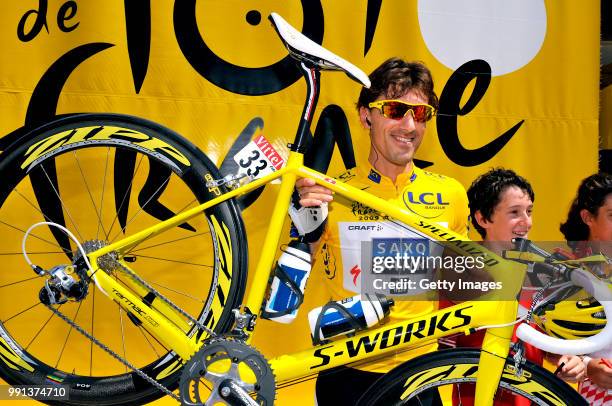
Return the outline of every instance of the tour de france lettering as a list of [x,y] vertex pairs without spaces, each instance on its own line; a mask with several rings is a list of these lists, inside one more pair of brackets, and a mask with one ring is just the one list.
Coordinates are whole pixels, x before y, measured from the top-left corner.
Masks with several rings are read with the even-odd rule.
[[[196,17],[196,0],[175,0],[172,17],[174,36],[185,59],[195,71],[214,86],[235,94],[255,97],[281,92],[300,79],[299,72],[288,55],[267,66],[255,68],[239,66],[223,59],[208,46],[200,32],[214,27],[198,27]],[[488,161],[506,145],[522,125],[522,120],[509,130],[480,148],[466,150],[461,143],[457,126],[458,117],[468,115],[485,95],[492,77],[490,65],[485,60],[472,60],[457,68],[443,86],[440,96],[440,114],[435,117],[439,141],[445,154],[453,162],[463,166],[473,166]],[[103,42],[92,42],[81,44],[59,56],[47,69],[34,88],[27,108],[24,125],[32,125],[55,118],[62,89],[72,73],[85,61],[118,44]],[[80,17],[79,6],[85,2],[74,0],[52,3],[47,0],[39,0],[36,7],[23,7],[23,13],[14,23],[15,35],[23,44],[33,44],[44,35],[62,41],[61,36],[72,35],[79,36],[79,31],[90,29]],[[152,18],[152,2],[124,2],[127,52],[136,95],[146,82],[146,74],[150,63],[151,33],[156,23]],[[316,136],[314,145],[327,145],[316,154],[329,162],[334,145],[342,146],[337,140],[351,140],[350,128],[347,124],[347,114],[341,107],[334,105],[321,106],[322,116],[316,126],[315,135],[335,134],[333,143],[317,142]],[[303,22],[302,33],[321,45],[324,37],[324,10],[319,0],[301,0]],[[368,6],[363,49],[365,56],[371,47],[376,31],[381,2],[374,2]],[[445,197],[434,194],[408,197],[415,203],[411,207],[445,207]],[[245,27],[269,24],[265,14],[254,7],[244,17]],[[343,162],[356,162],[352,148],[339,148]],[[243,210],[251,205],[261,193],[261,188],[240,202]],[[37,196],[46,196],[50,200],[57,200],[36,182],[32,184]],[[236,151],[228,151],[220,167],[229,167],[235,164],[233,159]],[[0,151],[16,139],[7,136],[0,139]],[[473,80],[474,85],[466,103],[462,104],[464,93]],[[372,219],[379,216],[375,213],[359,213],[360,217]],[[60,207],[59,202],[48,202],[47,207]],[[320,167],[327,168],[326,162],[319,162]],[[261,50],[265,53],[267,44],[263,43]],[[410,48],[402,52],[411,55]]]
[[[198,31],[207,27],[197,27],[195,0],[181,0],[174,3],[174,29],[177,40],[185,58],[199,74],[215,85],[230,92],[251,96],[269,94],[281,91],[299,80],[299,74],[287,57],[273,65],[257,68],[250,68],[237,66],[222,59],[209,48]],[[467,149],[462,146],[457,128],[457,117],[467,115],[484,96],[491,80],[491,68],[485,60],[473,60],[457,68],[444,86],[440,98],[440,115],[436,116],[437,133],[443,149],[449,159],[463,166],[473,166],[485,162],[500,151],[518,130],[523,120],[506,132],[480,148]],[[35,41],[39,35],[70,35],[82,28],[78,12],[78,1],[66,1],[56,9],[49,8],[48,0],[39,0],[38,7],[24,10],[20,20],[16,22],[16,32],[19,40],[25,43]],[[151,4],[147,2],[138,3],[126,2],[126,41],[128,45],[131,66],[137,94],[144,77],[148,66],[151,43],[151,27],[155,22],[151,20]],[[36,87],[37,93],[33,94],[31,102],[39,98],[45,100],[47,105],[36,104],[37,108],[47,110],[39,113],[27,112],[33,117],[53,117],[57,105],[58,97],[65,82],[73,71],[88,58],[115,44],[91,43],[82,45],[67,52],[58,59],[59,65],[53,64],[54,77],[62,83],[46,83],[44,88]],[[324,35],[324,11],[320,1],[310,1],[302,0],[303,32],[317,43],[322,43]],[[366,33],[364,41],[364,56],[370,48],[375,33],[381,3],[376,3],[368,9]],[[245,15],[245,24],[254,25],[267,24],[266,16],[255,9]],[[464,92],[471,81],[475,81],[474,89],[467,102],[462,107],[461,102]],[[53,88],[50,98],[43,95]],[[287,69],[278,69],[280,64],[287,65]]]

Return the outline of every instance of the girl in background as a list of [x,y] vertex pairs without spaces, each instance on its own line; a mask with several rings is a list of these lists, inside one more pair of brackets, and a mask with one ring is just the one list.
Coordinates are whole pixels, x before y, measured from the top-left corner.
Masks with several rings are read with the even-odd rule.
[[[612,259],[612,174],[598,173],[588,177],[581,182],[576,196],[571,205],[567,219],[560,227],[560,229],[577,258],[601,253]],[[606,349],[582,358],[586,366],[588,379],[581,383],[579,387],[580,392],[592,405],[612,405],[612,342]],[[603,265],[610,267],[610,263]]]

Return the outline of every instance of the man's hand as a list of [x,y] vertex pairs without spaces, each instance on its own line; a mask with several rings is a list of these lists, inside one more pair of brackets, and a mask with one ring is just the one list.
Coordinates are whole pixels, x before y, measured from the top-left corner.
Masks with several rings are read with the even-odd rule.
[[590,380],[602,388],[607,389],[612,389],[612,368],[608,365],[612,365],[612,359],[592,358],[588,364],[587,371],[587,375]]
[[316,184],[313,179],[306,178],[299,178],[296,183],[296,192],[294,192],[289,209],[289,214],[299,235],[303,237],[303,241],[310,243],[315,243],[320,239],[324,231],[328,213],[327,203],[333,200],[332,191]]
[[313,207],[320,206],[324,203],[330,203],[333,199],[333,192],[323,186],[317,185],[313,179],[307,178],[299,178],[296,183],[296,187],[299,197],[299,204],[303,207]]
[[559,366],[563,363],[564,364],[557,374],[558,377],[564,380],[572,382],[583,381],[586,377],[586,367],[581,358],[577,356],[567,355],[562,355],[557,362],[557,366]]

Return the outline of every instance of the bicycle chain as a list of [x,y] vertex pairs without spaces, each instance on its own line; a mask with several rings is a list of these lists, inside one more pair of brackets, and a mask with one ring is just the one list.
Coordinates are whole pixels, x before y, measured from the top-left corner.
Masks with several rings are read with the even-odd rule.
[[58,310],[51,305],[46,305],[54,314],[66,322],[91,341],[114,358],[138,374],[142,378],[158,389],[174,399],[180,403],[180,398],[167,388],[123,358],[86,331]]
[[140,283],[148,289],[158,298],[185,317],[207,333],[212,337],[216,337],[217,335],[214,331],[204,325],[172,302],[162,294],[154,288],[141,278],[134,273],[128,268],[122,264],[118,261],[116,261],[120,268],[133,279]]
[[[51,305],[47,305],[47,307],[57,316],[63,320],[115,359],[126,366],[152,385],[180,403],[180,398],[167,388],[119,355],[86,331],[77,324]],[[158,291],[118,261],[112,261],[117,265],[129,276],[145,287],[158,298],[167,304],[173,309],[178,312],[206,332],[212,337],[217,337],[216,333],[180,308]]]

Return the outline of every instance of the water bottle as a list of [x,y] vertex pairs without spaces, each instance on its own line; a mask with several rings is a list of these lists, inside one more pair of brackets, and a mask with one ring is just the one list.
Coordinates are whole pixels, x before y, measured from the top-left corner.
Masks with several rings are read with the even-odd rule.
[[261,317],[283,323],[290,323],[297,317],[298,307],[302,304],[305,286],[310,273],[311,267],[310,247],[307,243],[296,240],[292,240],[279,258],[270,290],[270,295]]
[[331,302],[321,307],[311,310],[308,315],[312,339],[314,344],[318,344],[333,337],[341,335],[347,335],[370,327],[378,323],[382,323],[383,319],[389,314],[391,308],[394,304],[393,300],[378,293],[374,295],[370,294],[358,295],[335,302]]

